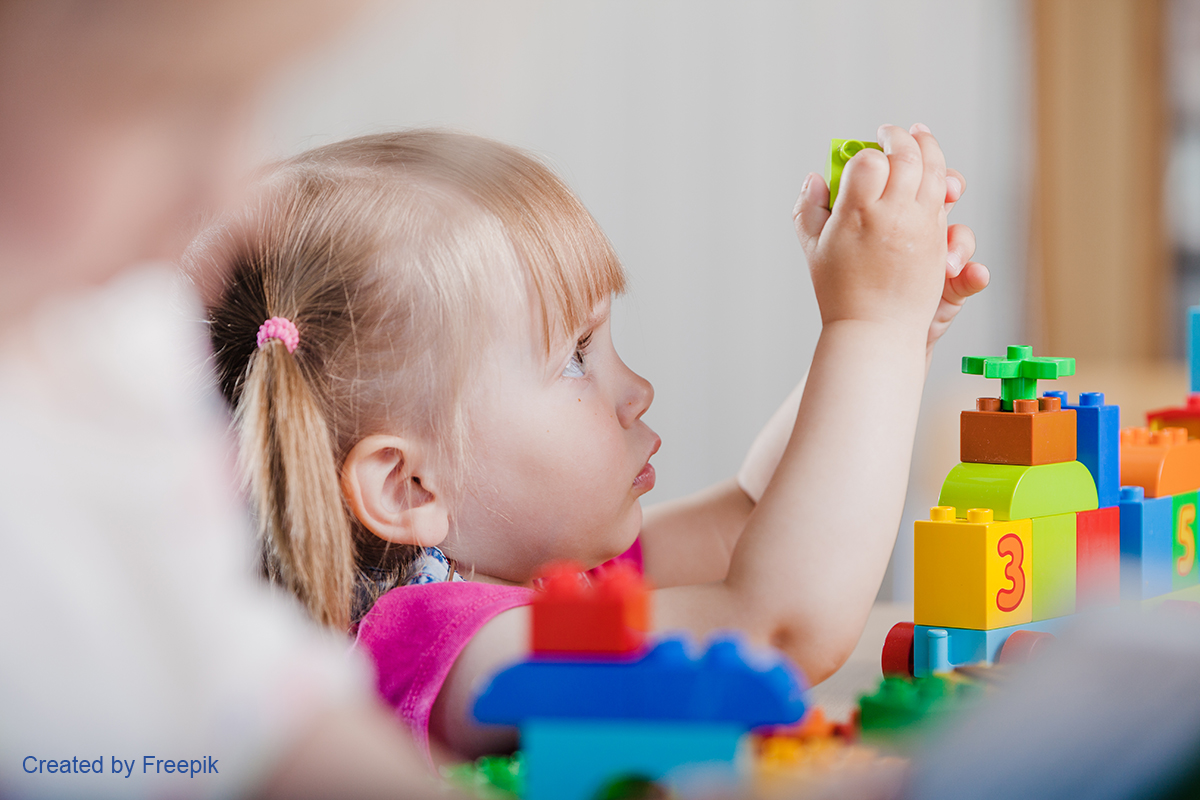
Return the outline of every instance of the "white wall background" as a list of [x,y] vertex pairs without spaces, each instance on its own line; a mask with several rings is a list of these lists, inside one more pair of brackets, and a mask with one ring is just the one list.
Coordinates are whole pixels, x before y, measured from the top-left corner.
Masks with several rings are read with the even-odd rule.
[[[824,171],[830,137],[873,138],[878,124],[926,122],[939,137],[950,163],[967,176],[969,190],[952,219],[972,225],[979,239],[978,258],[992,269],[993,285],[970,305],[940,346],[927,390],[907,511],[884,596],[911,597],[911,520],[928,512],[946,472],[957,460],[957,411],[988,387],[956,374],[960,355],[997,355],[1020,334],[1027,182],[1027,57],[1023,3],[1012,0],[789,2],[781,0],[441,0],[373,10],[337,43],[278,88],[267,122],[273,154],[283,155],[352,135],[411,125],[447,126],[496,138],[539,152],[567,179],[607,232],[632,278],[632,291],[614,310],[614,338],[627,364],[654,382],[657,400],[645,418],[665,442],[655,460],[659,485],[647,501],[675,498],[732,475],[757,430],[804,372],[819,332],[819,315],[789,214],[807,171]],[[878,402],[887,403],[888,386],[880,385]]]

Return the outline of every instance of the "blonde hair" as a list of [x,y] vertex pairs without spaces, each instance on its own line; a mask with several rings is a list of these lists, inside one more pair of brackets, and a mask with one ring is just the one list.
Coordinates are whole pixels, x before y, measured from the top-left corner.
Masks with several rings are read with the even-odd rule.
[[[598,301],[625,288],[622,268],[600,228],[565,185],[544,164],[514,148],[473,136],[427,129],[355,138],[307,152],[272,168],[249,207],[197,240],[186,259],[193,272],[216,268],[227,274],[220,298],[209,310],[210,329],[221,390],[235,410],[240,462],[256,511],[266,576],[296,592],[316,620],[343,630],[383,591],[402,582],[419,548],[385,542],[360,525],[342,498],[338,472],[348,451],[367,434],[400,430],[428,437],[458,496],[468,458],[463,391],[506,303],[526,298],[540,314],[545,350],[583,325]],[[277,339],[257,347],[257,327],[274,315],[295,323],[301,339],[293,354]]]

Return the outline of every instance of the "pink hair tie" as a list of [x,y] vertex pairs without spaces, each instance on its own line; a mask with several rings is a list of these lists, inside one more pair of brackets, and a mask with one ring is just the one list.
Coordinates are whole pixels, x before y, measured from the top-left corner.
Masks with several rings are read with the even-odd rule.
[[257,344],[259,348],[264,347],[267,342],[273,339],[278,339],[285,345],[289,353],[293,354],[299,342],[299,333],[294,323],[284,317],[271,317],[260,326],[257,336]]

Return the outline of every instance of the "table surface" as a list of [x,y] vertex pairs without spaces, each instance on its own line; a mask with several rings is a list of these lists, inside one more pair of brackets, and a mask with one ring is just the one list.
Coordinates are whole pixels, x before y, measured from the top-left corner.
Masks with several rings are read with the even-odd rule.
[[888,632],[895,623],[913,620],[913,603],[888,603],[874,604],[863,633],[855,649],[845,664],[826,680],[811,689],[810,696],[814,704],[823,708],[827,718],[833,721],[843,721],[849,718],[856,706],[860,695],[874,692],[882,678],[880,658],[883,644]]

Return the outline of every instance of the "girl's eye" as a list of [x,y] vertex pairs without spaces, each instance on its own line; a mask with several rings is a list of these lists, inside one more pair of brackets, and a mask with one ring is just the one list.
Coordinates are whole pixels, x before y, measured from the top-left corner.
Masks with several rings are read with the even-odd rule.
[[585,373],[585,360],[586,352],[591,340],[592,335],[590,332],[578,340],[573,354],[570,360],[564,369],[563,373],[563,377],[579,378],[583,377]]

